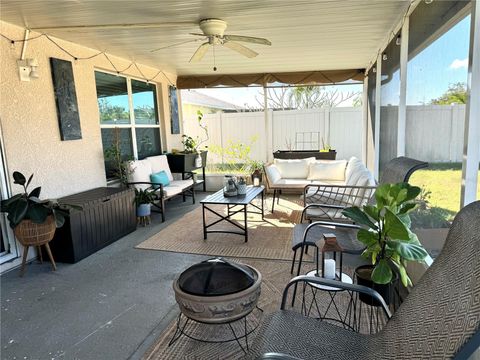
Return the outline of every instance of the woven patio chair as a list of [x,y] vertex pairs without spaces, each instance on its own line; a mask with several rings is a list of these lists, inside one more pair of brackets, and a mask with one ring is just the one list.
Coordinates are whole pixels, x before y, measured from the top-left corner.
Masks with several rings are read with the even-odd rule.
[[[290,357],[301,359],[445,359],[466,359],[480,346],[480,255],[480,200],[463,208],[454,219],[442,252],[407,297],[395,314],[390,318],[388,309],[379,294],[369,288],[357,285],[349,285],[336,281],[315,277],[300,276],[292,279],[284,290],[280,311],[268,315],[260,329],[251,354],[252,358],[275,359],[286,359]],[[317,319],[305,317],[299,313],[285,309],[289,290],[294,285],[302,282],[316,283],[368,294],[380,302],[389,320],[381,331],[373,335],[363,335]]]
[[[358,206],[362,206],[373,200],[373,196],[376,186],[359,186],[313,185],[307,185],[304,189],[304,208],[302,214],[302,220],[313,221],[319,220],[351,223],[351,220],[342,215],[342,210],[347,207]],[[411,175],[416,170],[427,167],[428,163],[405,157],[399,157],[392,160],[386,164],[380,177],[379,184],[392,183],[408,182]]]

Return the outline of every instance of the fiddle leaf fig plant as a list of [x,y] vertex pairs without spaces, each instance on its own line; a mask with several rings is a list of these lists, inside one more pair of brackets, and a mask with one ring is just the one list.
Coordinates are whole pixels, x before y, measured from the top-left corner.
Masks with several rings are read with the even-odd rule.
[[367,247],[361,255],[370,260],[374,266],[371,276],[372,281],[379,284],[389,284],[393,278],[393,267],[397,269],[404,286],[411,286],[412,283],[406,271],[406,265],[408,261],[420,262],[426,258],[428,254],[419,241],[417,237],[410,229],[411,222],[409,214],[418,204],[414,201],[421,191],[419,187],[412,186],[407,183],[381,184],[375,192],[376,205],[366,205],[361,208],[355,206],[343,210],[343,215],[351,219],[356,223],[364,227],[357,232],[357,239]]

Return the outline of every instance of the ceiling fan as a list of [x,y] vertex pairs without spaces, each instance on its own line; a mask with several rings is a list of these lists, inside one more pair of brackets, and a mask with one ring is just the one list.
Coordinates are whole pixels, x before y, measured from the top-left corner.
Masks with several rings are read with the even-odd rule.
[[[205,42],[201,44],[190,59],[189,62],[199,62],[204,57],[210,46],[224,46],[240,54],[249,58],[257,57],[258,53],[238,42],[244,42],[265,45],[271,45],[270,41],[264,38],[236,35],[228,35],[224,34],[227,27],[227,22],[223,20],[214,18],[201,19],[198,25],[203,33],[189,33],[200,38],[185,41],[151,50],[152,53],[160,50],[193,42],[204,40]],[[140,29],[159,28],[177,26],[184,26],[197,24],[187,21],[181,22],[147,23],[125,24],[113,24],[91,25],[61,26],[31,28],[31,30],[38,31],[50,31],[54,30],[59,31],[100,30],[125,29]]]
[[224,34],[227,27],[226,21],[219,19],[202,19],[199,24],[202,33],[190,33],[190,35],[199,36],[200,38],[190,40],[151,50],[153,52],[172,47],[202,40],[207,40],[199,46],[188,62],[199,62],[204,57],[210,46],[215,46],[217,45],[224,46],[240,54],[249,58],[257,57],[258,53],[238,42],[244,42],[265,45],[271,45],[270,41],[264,38],[236,35],[228,35]]

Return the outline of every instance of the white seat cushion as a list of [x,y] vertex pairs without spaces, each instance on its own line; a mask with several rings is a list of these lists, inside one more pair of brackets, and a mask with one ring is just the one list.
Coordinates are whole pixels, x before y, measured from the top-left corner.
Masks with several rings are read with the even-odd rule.
[[[150,174],[152,173],[152,169],[151,164],[148,160],[144,159],[145,160],[128,161],[128,182],[150,182]],[[145,189],[150,186],[147,184],[139,184],[134,186],[138,189]]]
[[167,175],[169,180],[172,181],[173,177],[168,164],[168,160],[166,156],[167,155],[157,155],[159,156],[154,156],[143,159],[147,161],[151,164],[151,168],[152,172],[150,173],[157,173],[163,170]]
[[172,186],[170,185],[163,188],[164,192],[164,197],[171,197],[178,194],[182,193],[182,188],[178,186]]
[[310,181],[303,179],[283,179],[284,178],[281,179],[275,183],[275,187],[282,187],[286,189],[288,188],[303,189],[305,186],[310,184]]
[[285,159],[274,159],[274,163],[280,173],[282,178],[291,179],[306,179],[308,175],[309,168],[309,164],[316,160],[312,156],[311,158],[299,159],[293,159],[289,160]]
[[324,219],[328,218],[333,220],[335,219],[339,220],[341,219],[345,219],[347,218],[342,215],[341,210],[324,208],[310,208],[305,211],[306,218],[324,218]]
[[186,180],[173,180],[171,181],[169,186],[178,187],[182,189],[182,190],[187,188],[194,184],[192,179],[188,179]]
[[347,160],[338,160],[336,161],[317,161],[310,163],[309,168],[308,180],[324,180],[345,181],[345,171],[347,164]]
[[315,180],[310,182],[313,185],[334,185],[341,186],[345,185],[345,182],[340,180]]

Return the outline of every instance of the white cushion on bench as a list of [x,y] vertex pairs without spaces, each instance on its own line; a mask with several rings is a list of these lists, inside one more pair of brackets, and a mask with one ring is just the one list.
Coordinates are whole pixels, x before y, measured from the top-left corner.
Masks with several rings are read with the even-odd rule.
[[177,186],[172,186],[171,185],[163,187],[164,193],[164,198],[169,198],[173,196],[177,195],[181,193],[183,189],[182,188]]
[[[152,168],[151,164],[148,160],[144,159],[145,160],[128,161],[128,182],[150,182],[150,174],[152,174]],[[134,188],[141,189],[145,189],[150,186],[147,184],[137,184]]]
[[266,176],[267,176],[272,185],[277,183],[282,177],[276,165],[272,164],[270,165],[265,167]]
[[309,164],[316,160],[312,156],[311,158],[299,159],[293,159],[289,160],[285,159],[274,159],[274,163],[278,170],[281,175],[281,178],[290,179],[306,179],[308,175],[309,168]]
[[286,189],[290,188],[294,188],[303,189],[305,186],[310,184],[310,181],[303,179],[283,179],[278,180],[275,184],[276,187],[283,187]]
[[336,160],[334,161],[317,161],[310,163],[309,167],[308,180],[323,180],[330,181],[328,180],[341,181],[345,181],[345,171],[347,164],[347,160]]

